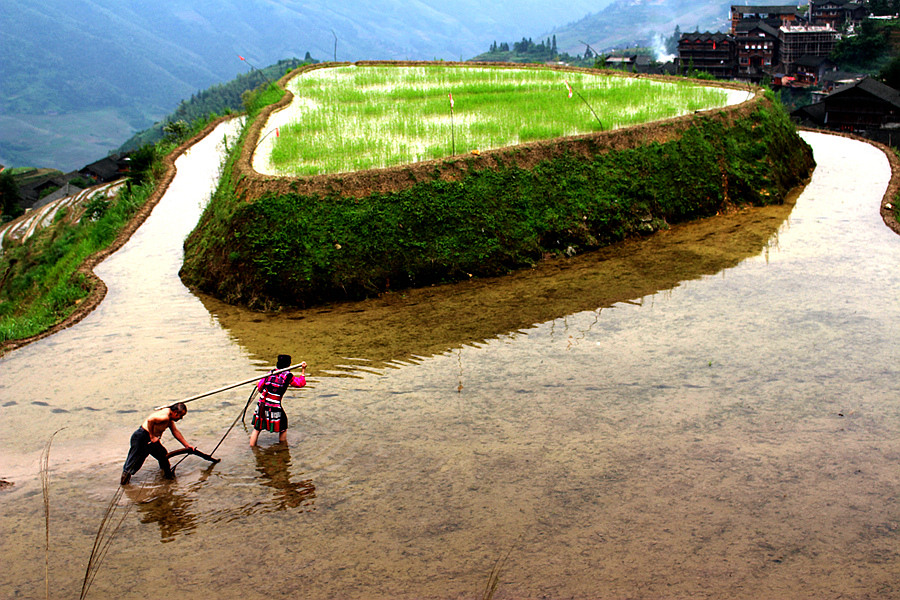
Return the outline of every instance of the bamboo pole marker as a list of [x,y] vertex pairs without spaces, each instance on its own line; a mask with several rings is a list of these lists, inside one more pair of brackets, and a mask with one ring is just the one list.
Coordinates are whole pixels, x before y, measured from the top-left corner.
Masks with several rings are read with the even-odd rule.
[[302,362],[291,366],[273,371],[260,376],[229,385],[207,392],[200,394],[178,401],[174,401],[165,405],[156,407],[154,410],[159,410],[170,407],[179,402],[183,403],[187,403],[209,396],[250,383],[256,382],[270,375],[281,373],[299,367],[303,364]]

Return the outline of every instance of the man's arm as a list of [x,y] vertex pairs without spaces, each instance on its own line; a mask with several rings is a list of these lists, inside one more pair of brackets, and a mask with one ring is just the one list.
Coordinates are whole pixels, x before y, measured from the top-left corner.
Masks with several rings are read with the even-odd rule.
[[189,444],[181,433],[176,426],[174,421],[171,421],[169,427],[174,437],[186,448],[190,450],[194,450],[194,447]]

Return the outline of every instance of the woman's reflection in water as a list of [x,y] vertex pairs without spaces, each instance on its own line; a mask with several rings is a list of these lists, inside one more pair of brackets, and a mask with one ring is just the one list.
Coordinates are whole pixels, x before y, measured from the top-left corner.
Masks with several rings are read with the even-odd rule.
[[273,489],[274,493],[272,501],[268,503],[265,512],[297,508],[302,508],[301,513],[313,510],[315,495],[315,487],[311,479],[307,479],[297,482],[292,482],[290,474],[291,460],[289,445],[285,443],[278,443],[268,448],[254,447],[253,451],[255,455],[257,464],[257,470],[260,474],[262,484]]

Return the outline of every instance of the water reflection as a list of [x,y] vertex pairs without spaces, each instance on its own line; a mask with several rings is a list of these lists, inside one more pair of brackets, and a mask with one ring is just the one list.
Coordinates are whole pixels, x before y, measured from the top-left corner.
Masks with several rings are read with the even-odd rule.
[[595,311],[622,302],[637,301],[688,281],[735,267],[741,262],[777,246],[779,229],[785,224],[797,198],[792,195],[783,205],[747,209],[672,228],[646,239],[632,240],[587,255],[557,260],[498,279],[481,279],[451,285],[392,292],[366,301],[263,314],[231,306],[207,296],[199,296],[207,310],[252,355],[262,361],[282,352],[307,360],[311,373],[343,374],[380,368],[395,361],[410,362],[470,343],[483,341],[586,310]]
[[225,507],[213,508],[202,506],[201,497],[209,492],[208,481],[216,465],[209,465],[198,474],[192,473],[172,481],[165,480],[160,474],[152,476],[140,485],[131,484],[124,487],[125,495],[136,507],[141,524],[157,524],[161,542],[170,542],[180,535],[210,531],[216,524],[240,521],[247,517],[289,510],[296,513],[315,511],[316,488],[311,478],[297,478],[292,473],[291,448],[286,444],[277,443],[269,447],[255,447],[253,451],[258,477],[241,482],[238,487],[248,496],[242,503],[239,496],[231,499]]
[[253,451],[256,461],[256,468],[261,477],[260,484],[273,489],[272,499],[262,503],[252,511],[258,513],[300,508],[302,512],[313,510],[316,496],[316,489],[311,479],[304,479],[296,482],[292,481],[291,470],[291,455],[289,445],[278,443],[270,447],[254,447]]
[[132,484],[124,486],[125,495],[137,508],[141,524],[153,523],[158,524],[161,542],[172,542],[177,535],[194,532],[201,521],[196,505],[198,495],[204,487],[215,465],[209,465],[202,473],[199,479],[183,487],[175,481],[164,480],[159,474],[154,482],[148,482],[140,486]]

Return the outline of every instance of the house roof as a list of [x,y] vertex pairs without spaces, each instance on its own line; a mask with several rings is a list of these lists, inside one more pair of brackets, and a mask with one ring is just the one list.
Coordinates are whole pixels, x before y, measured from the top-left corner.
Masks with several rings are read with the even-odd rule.
[[117,178],[119,174],[119,166],[117,161],[110,157],[106,157],[95,162],[85,166],[81,171],[95,176],[104,181],[108,181]]
[[800,66],[816,68],[824,64],[835,64],[828,57],[809,55],[802,55],[794,64]]
[[701,42],[708,41],[717,41],[730,40],[733,38],[730,34],[718,32],[713,33],[708,31],[706,32],[683,33],[679,41]]
[[738,37],[744,37],[753,32],[758,30],[774,38],[779,38],[778,30],[762,21],[749,21],[738,24],[735,35]]
[[826,110],[826,106],[824,102],[819,102],[800,107],[791,112],[791,116],[802,121],[810,121],[814,123],[824,123],[825,114]]
[[67,182],[64,186],[42,198],[33,204],[31,208],[36,209],[46,205],[58,199],[76,195],[82,191],[82,189]]
[[900,109],[900,92],[895,89],[869,77],[866,77],[861,80],[843,85],[833,90],[826,99],[846,92],[853,89],[859,89],[896,107]]
[[61,187],[67,184],[68,180],[65,176],[56,174],[43,177],[19,185],[19,190],[25,200],[36,200],[40,195],[43,190],[53,187]]
[[843,71],[832,71],[827,73],[823,77],[823,81],[831,82],[848,81],[857,81],[867,76],[865,74]]
[[809,0],[810,6],[819,6],[833,4],[839,7],[852,10],[860,7],[862,3],[848,0]]
[[796,6],[790,5],[762,5],[754,6],[732,5],[731,10],[732,14],[767,14],[771,15],[788,14],[799,14]]
[[673,75],[677,73],[677,69],[674,63],[670,61],[659,66],[659,73]]

